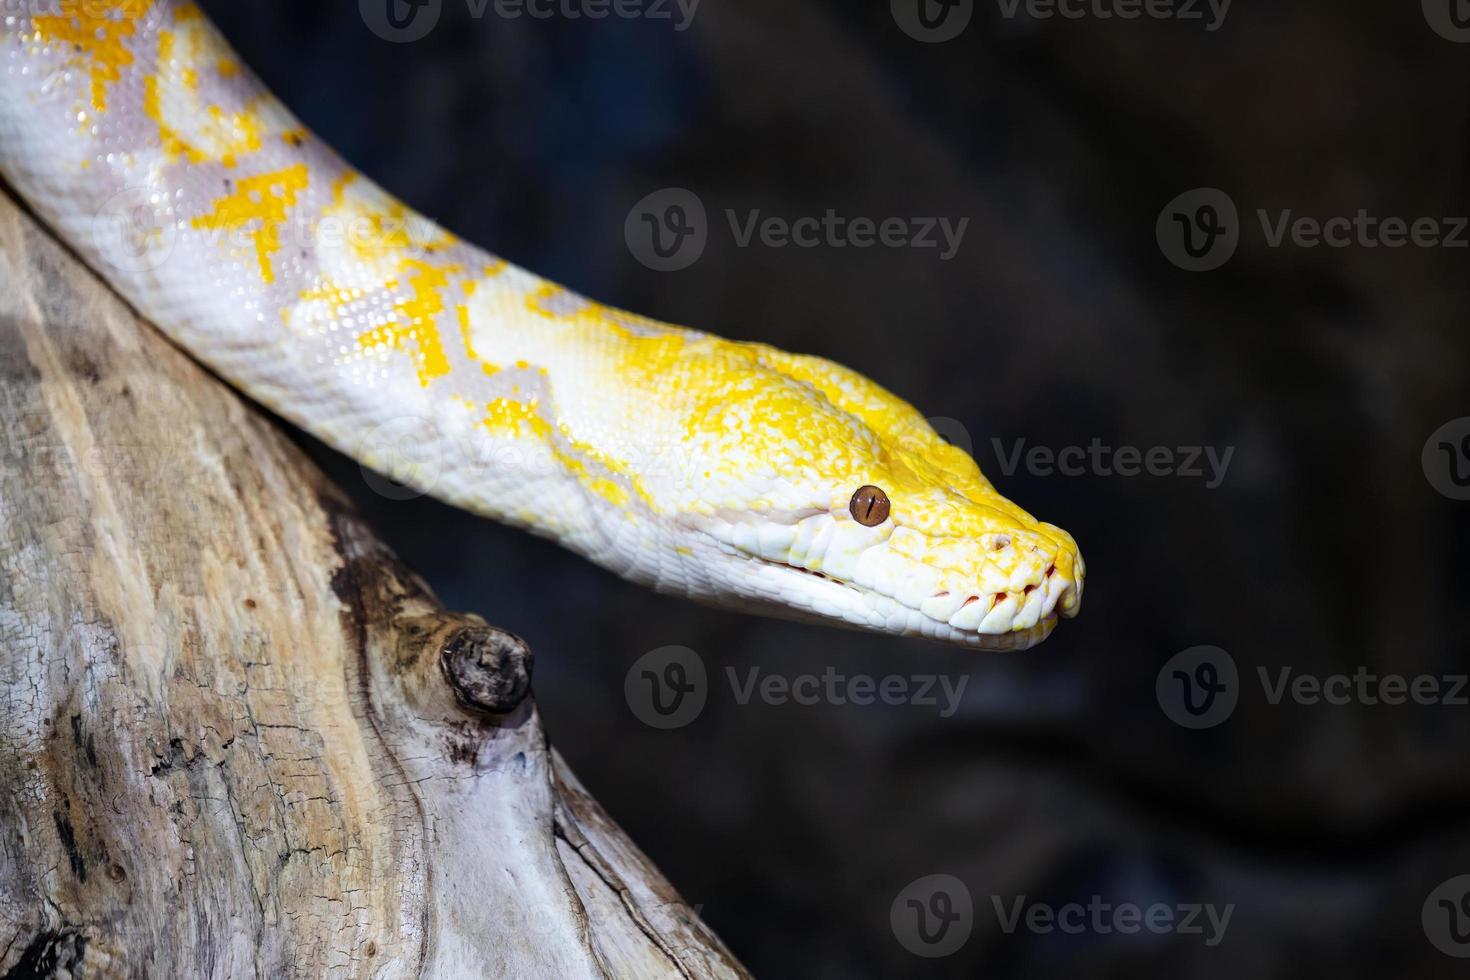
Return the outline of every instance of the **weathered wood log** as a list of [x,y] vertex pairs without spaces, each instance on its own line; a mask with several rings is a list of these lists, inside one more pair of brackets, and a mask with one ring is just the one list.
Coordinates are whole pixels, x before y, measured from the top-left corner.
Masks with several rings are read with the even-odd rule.
[[531,656],[524,643],[474,616],[452,614],[377,541],[336,491],[272,423],[141,322],[89,272],[0,194],[0,977],[744,976],[741,967],[590,797],[547,744],[530,691]]

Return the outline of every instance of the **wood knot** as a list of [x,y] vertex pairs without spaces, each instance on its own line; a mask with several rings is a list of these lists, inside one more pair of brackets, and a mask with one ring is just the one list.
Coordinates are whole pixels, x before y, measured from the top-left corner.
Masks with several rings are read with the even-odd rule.
[[518,636],[492,626],[476,625],[457,630],[443,643],[441,661],[451,686],[462,705],[476,711],[498,715],[510,713],[522,703],[530,692],[534,657],[528,645]]

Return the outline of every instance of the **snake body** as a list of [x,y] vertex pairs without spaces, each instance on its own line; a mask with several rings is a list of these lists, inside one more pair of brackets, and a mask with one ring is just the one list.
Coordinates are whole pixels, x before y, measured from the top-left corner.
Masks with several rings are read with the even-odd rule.
[[254,399],[368,466],[462,508],[542,534],[630,580],[702,602],[995,649],[1030,646],[1079,608],[1085,567],[1072,538],[1000,496],[967,453],[941,440],[919,412],[872,381],[831,361],[673,326],[600,305],[472,246],[406,207],[342,161],[273,97],[195,5],[169,0],[37,0],[6,11],[0,36],[0,174],[97,272],[170,338]]

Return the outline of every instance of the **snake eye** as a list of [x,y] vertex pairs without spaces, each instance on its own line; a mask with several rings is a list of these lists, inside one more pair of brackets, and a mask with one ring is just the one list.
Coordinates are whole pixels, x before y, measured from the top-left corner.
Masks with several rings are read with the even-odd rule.
[[890,500],[883,490],[875,486],[865,485],[857,490],[850,500],[849,509],[851,516],[860,524],[871,527],[881,524],[888,518],[890,511]]

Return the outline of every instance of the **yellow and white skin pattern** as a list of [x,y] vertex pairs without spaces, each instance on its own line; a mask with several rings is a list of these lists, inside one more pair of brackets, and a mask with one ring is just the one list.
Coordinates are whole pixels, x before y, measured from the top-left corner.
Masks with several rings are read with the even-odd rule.
[[[6,7],[0,41],[0,173],[42,219],[165,335],[255,400],[357,460],[454,505],[544,536],[632,581],[702,603],[995,650],[1028,648],[1079,608],[1085,568],[1073,538],[1000,496],[967,453],[944,442],[914,408],[862,375],[827,360],[668,325],[600,305],[470,245],[413,212],[345,163],[270,94],[196,5],[168,0],[41,0]],[[873,526],[854,515],[853,496],[863,486],[882,490],[890,513]]]

